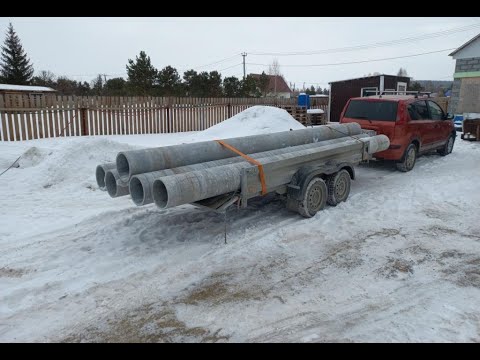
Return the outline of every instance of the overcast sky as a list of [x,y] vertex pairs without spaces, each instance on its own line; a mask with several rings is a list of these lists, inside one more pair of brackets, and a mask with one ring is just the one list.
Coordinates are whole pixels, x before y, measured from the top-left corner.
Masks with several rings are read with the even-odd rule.
[[[76,80],[91,81],[99,72],[114,77],[121,76],[126,77],[125,66],[129,58],[134,58],[142,49],[150,56],[154,66],[159,69],[167,65],[175,67],[182,76],[184,71],[192,68],[198,71],[219,70],[223,76],[243,76],[241,52],[246,52],[247,73],[261,73],[274,58],[278,59],[282,73],[288,82],[295,83],[297,88],[304,84],[326,87],[330,81],[359,77],[375,72],[395,75],[400,67],[405,67],[409,75],[416,79],[451,80],[454,70],[454,61],[448,55],[452,50],[411,57],[354,64],[308,67],[296,67],[287,65],[309,65],[345,63],[412,55],[459,47],[480,32],[480,18],[131,18],[32,18],[0,17],[0,32],[3,40],[9,21],[13,25],[34,65],[35,71],[49,70],[58,75],[66,75]],[[317,52],[317,54],[283,56],[274,54],[304,52]],[[357,47],[390,41],[389,46]],[[349,47],[353,51],[330,50]],[[411,41],[397,40],[414,37]]]

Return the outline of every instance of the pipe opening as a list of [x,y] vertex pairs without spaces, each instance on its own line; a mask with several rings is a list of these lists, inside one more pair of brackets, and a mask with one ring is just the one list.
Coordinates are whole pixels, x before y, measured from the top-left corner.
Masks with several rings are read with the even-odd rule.
[[105,188],[105,172],[104,168],[100,165],[96,167],[96,177],[97,185],[98,185],[100,189],[104,190]]
[[115,177],[111,171],[108,171],[105,176],[105,182],[106,188],[108,192],[111,197],[116,197],[117,195],[117,183]]
[[130,172],[128,160],[124,154],[120,153],[119,155],[118,153],[116,160],[117,170],[121,179],[128,179],[130,176]]
[[129,188],[132,200],[137,206],[145,204],[144,203],[144,191],[142,183],[137,177],[132,177],[129,184]]
[[168,193],[166,188],[164,184],[161,180],[155,180],[153,184],[153,197],[156,205],[161,208],[165,208],[167,206],[168,202]]

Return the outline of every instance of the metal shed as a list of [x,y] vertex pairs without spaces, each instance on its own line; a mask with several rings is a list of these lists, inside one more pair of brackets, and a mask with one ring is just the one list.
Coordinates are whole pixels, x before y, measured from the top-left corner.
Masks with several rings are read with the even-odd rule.
[[340,115],[345,105],[350,98],[364,96],[373,95],[377,92],[390,91],[406,91],[409,85],[410,81],[409,77],[382,74],[371,76],[330,82],[329,108],[329,121],[334,122],[338,122],[340,119]]

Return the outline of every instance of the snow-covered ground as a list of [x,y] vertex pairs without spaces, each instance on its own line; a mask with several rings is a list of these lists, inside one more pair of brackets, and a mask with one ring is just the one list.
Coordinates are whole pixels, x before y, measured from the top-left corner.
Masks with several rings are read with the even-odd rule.
[[[246,210],[233,208],[227,213],[228,243],[224,244],[224,216],[188,205],[163,211],[152,205],[137,208],[127,196],[113,199],[97,188],[94,173],[97,164],[113,160],[117,152],[132,148],[157,146],[231,136],[233,124],[223,129],[202,133],[71,138],[0,143],[0,171],[23,153],[19,168],[13,168],[0,177],[0,341],[209,341],[252,342],[287,341],[303,342],[332,341],[455,341],[478,342],[480,338],[480,143],[457,140],[452,154],[444,157],[434,154],[421,157],[410,173],[399,173],[390,165],[373,162],[358,166],[348,201],[325,209],[309,220],[287,211],[281,198],[273,196],[255,199]],[[249,123],[246,119],[235,135],[273,131],[262,120]],[[288,130],[290,123],[285,119],[280,130]]]

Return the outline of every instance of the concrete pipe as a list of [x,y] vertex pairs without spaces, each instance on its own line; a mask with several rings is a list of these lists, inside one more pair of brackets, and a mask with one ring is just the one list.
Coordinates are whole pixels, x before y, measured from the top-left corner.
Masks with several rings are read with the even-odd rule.
[[99,165],[96,168],[96,177],[97,185],[99,186],[100,190],[104,191],[106,190],[105,181],[105,176],[107,171],[114,169],[116,169],[116,164],[117,163],[113,162],[111,163],[107,163]]
[[129,190],[128,183],[124,183],[120,178],[116,169],[113,169],[106,172],[105,179],[105,183],[107,191],[111,197],[115,198],[116,197],[127,195],[129,194]]
[[[233,164],[180,174],[168,176],[155,180],[153,186],[153,196],[155,204],[161,208],[168,208],[197,201],[238,190],[240,186],[242,169],[253,166],[248,163]],[[290,182],[291,178],[298,169],[304,165],[332,160],[338,160],[341,156],[355,158],[359,162],[362,158],[363,142],[369,142],[368,148],[377,151],[388,149],[389,141],[385,134],[372,137],[364,138],[358,140],[347,139],[343,142],[306,150],[296,151],[264,158],[260,161],[264,167],[267,191]]]
[[[213,140],[195,143],[121,152],[117,156],[116,161],[118,174],[123,181],[127,182],[133,175],[194,164],[234,157],[237,155]],[[242,152],[248,154],[256,153],[332,139],[353,135],[359,135],[362,131],[360,125],[356,123],[348,123],[346,124],[339,124],[325,125],[314,128],[309,128],[298,130],[226,139],[224,140]]]
[[[238,155],[237,157],[189,165],[175,168],[156,171],[147,173],[139,174],[132,176],[129,182],[129,188],[132,200],[137,206],[147,205],[154,202],[152,189],[154,181],[162,177],[210,168],[247,161]],[[344,141],[349,138],[345,137],[342,138],[322,141],[315,143],[295,146],[247,155],[255,159],[260,159],[271,156],[278,155],[301,150],[305,150],[337,143]],[[359,134],[354,136],[360,139],[370,137],[366,134]]]

